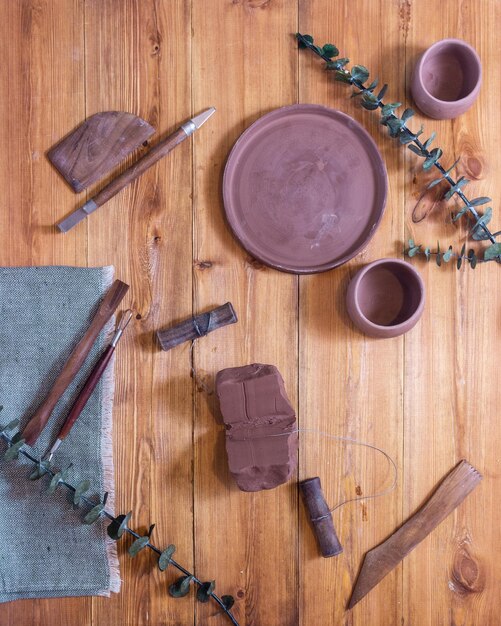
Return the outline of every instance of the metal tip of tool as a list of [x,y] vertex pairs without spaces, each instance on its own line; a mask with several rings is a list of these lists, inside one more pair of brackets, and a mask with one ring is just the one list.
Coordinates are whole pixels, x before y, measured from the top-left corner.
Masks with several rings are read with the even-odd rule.
[[191,119],[195,126],[197,130],[198,129],[214,114],[216,110],[215,107],[211,107],[208,109],[196,116]]
[[66,233],[83,220],[91,213],[95,211],[99,206],[91,199],[90,199],[81,207],[68,216],[68,217],[58,224],[58,227],[61,232]]

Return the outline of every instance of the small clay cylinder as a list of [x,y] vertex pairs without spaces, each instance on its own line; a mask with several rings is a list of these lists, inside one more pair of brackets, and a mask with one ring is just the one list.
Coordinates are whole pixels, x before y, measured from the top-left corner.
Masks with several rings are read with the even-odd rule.
[[308,511],[310,519],[322,556],[326,558],[340,554],[343,550],[338,538],[334,527],[331,513],[324,497],[319,477],[314,477],[300,482],[299,484],[305,505]]

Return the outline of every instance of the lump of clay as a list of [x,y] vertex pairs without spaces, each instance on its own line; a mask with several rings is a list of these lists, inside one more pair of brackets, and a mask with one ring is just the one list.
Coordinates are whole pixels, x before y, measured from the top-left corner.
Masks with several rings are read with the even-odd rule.
[[247,366],[224,369],[217,374],[216,387],[223,419],[226,425],[226,448],[228,456],[229,468],[240,489],[244,491],[255,491],[274,488],[290,479],[297,465],[298,436],[294,431],[296,427],[295,413],[288,399],[282,377],[274,365],[252,364]]

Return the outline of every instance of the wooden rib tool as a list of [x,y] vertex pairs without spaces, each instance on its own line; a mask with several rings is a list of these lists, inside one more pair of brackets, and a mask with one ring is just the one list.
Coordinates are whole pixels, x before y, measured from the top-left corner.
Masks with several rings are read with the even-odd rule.
[[350,609],[356,604],[388,574],[408,554],[452,512],[482,480],[482,476],[473,466],[463,459],[444,479],[426,503],[383,543],[366,553],[363,564],[357,579],[348,607]]
[[28,445],[34,445],[50,417],[56,405],[79,371],[91,350],[99,334],[113,315],[129,288],[128,285],[119,280],[115,280],[102,301],[88,329],[73,351],[63,367],[50,392],[30,420],[24,430],[22,436]]

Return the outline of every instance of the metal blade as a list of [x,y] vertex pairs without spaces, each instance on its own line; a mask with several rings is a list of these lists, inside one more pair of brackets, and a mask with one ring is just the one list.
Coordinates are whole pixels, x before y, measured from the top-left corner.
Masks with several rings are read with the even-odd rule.
[[197,130],[215,113],[216,110],[213,106],[205,111],[196,116],[191,120],[194,124]]
[[216,110],[213,106],[188,121],[181,126],[188,137],[201,127],[213,114]]

